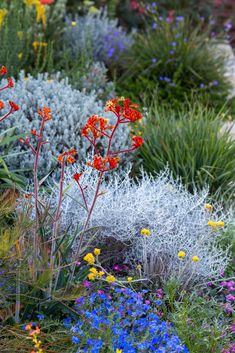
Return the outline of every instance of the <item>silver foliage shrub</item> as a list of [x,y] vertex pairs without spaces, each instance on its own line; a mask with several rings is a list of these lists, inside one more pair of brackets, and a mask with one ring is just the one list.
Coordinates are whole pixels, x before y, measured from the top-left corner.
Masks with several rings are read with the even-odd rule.
[[104,64],[105,63],[99,62],[93,62],[92,64],[87,66],[87,73],[82,76],[77,88],[84,92],[85,93],[89,93],[93,92],[98,96],[96,97],[102,100],[102,101],[107,100],[115,96],[115,86],[113,82],[108,80],[107,77],[107,69]]
[[[150,177],[143,173],[142,177],[136,184],[127,174],[124,178],[115,172],[109,181],[104,182],[102,188],[103,194],[98,198],[91,221],[90,226],[100,228],[97,241],[100,246],[105,239],[111,236],[124,243],[131,245],[126,255],[128,260],[135,264],[142,264],[145,275],[156,282],[159,277],[164,280],[171,277],[178,278],[181,282],[191,284],[201,280],[206,281],[210,278],[217,278],[224,269],[228,263],[228,252],[218,248],[216,242],[222,231],[218,230],[214,231],[207,225],[208,220],[223,220],[226,225],[229,221],[229,215],[224,214],[221,208],[217,207],[211,214],[203,205],[208,201],[208,193],[206,189],[200,193],[191,194],[184,188],[179,180],[174,181],[167,169],[156,177]],[[62,227],[66,228],[70,225],[74,229],[78,226],[83,224],[86,214],[84,210],[77,202],[82,203],[81,195],[76,184],[71,183],[73,171],[66,174],[66,183],[71,185],[62,207]],[[91,168],[86,167],[85,172],[81,178],[81,185],[87,186],[86,193],[89,205],[91,203],[97,181],[97,175]],[[141,228],[149,228],[152,236],[144,237],[140,234]],[[180,261],[177,255],[180,250],[186,251],[186,257]],[[191,259],[196,254],[199,258],[199,262],[193,263]],[[57,190],[55,187],[54,192],[54,200],[56,200]]]
[[71,50],[72,54],[76,56],[82,53],[89,53],[95,60],[102,61],[108,64],[118,61],[122,53],[132,45],[132,34],[127,34],[123,28],[118,25],[118,20],[114,19],[109,19],[107,15],[107,11],[103,10],[98,13],[94,14],[89,13],[83,16],[77,16],[73,22],[69,16],[66,20],[65,37],[65,42]]
[[[78,159],[85,159],[89,146],[85,138],[81,138],[80,133],[81,129],[90,115],[95,114],[107,117],[112,121],[112,114],[103,113],[103,103],[97,99],[95,92],[88,94],[72,88],[67,79],[60,80],[58,73],[52,81],[47,74],[39,74],[35,79],[31,76],[26,77],[21,71],[19,80],[16,82],[13,90],[3,91],[1,97],[2,101],[14,100],[20,107],[20,111],[15,114],[11,119],[5,119],[2,124],[2,128],[8,128],[17,125],[20,132],[24,133],[30,132],[30,128],[38,129],[40,122],[40,118],[37,111],[44,106],[51,107],[53,119],[45,124],[45,138],[49,140],[49,144],[43,146],[40,161],[41,171],[43,175],[47,172],[56,164],[53,158],[66,149],[71,148],[76,148],[78,152]],[[34,157],[30,151],[16,159],[10,158],[11,165],[24,168],[32,168]],[[125,148],[128,138],[128,127],[122,126],[114,141],[116,148],[120,147]],[[16,151],[23,150],[29,150],[17,143],[15,149]],[[3,79],[2,86],[6,83]],[[32,136],[31,141],[34,141]]]

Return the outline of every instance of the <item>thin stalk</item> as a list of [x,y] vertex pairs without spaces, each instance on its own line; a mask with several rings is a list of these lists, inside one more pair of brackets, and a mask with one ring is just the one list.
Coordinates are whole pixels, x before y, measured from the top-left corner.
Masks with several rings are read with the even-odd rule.
[[0,122],[1,122],[5,119],[11,114],[12,114],[12,108],[10,111],[1,118],[0,117]]
[[[92,203],[92,204],[88,212],[88,214],[82,230],[79,243],[75,256],[75,258],[79,256],[80,251],[81,247],[85,232],[86,231],[89,224],[90,219],[96,202],[99,194],[99,191],[102,180],[103,179],[104,171],[101,171],[99,177],[95,193]],[[72,274],[71,272],[70,280],[73,278],[76,266],[76,264],[74,264],[72,268]]]
[[20,318],[20,299],[21,295],[20,286],[20,278],[21,262],[18,267],[18,273],[16,285],[16,297],[15,314],[15,321],[18,325],[19,324]]
[[39,189],[38,172],[39,160],[40,153],[43,140],[44,118],[42,120],[38,141],[37,146],[34,163],[34,168],[33,172],[34,178],[34,188],[35,208],[35,226],[33,244],[36,251],[36,256],[38,253],[38,246],[39,244],[37,234],[38,229],[39,225],[39,203],[38,199]]
[[[54,253],[55,251],[56,245],[56,241],[58,234],[59,226],[60,222],[61,208],[63,197],[64,176],[65,168],[65,163],[64,159],[61,165],[61,169],[60,184],[59,195],[56,213],[55,216],[55,222],[53,223],[52,240],[51,246],[50,261],[51,281],[50,279],[49,292],[50,296],[51,296],[53,280],[53,276],[55,257]],[[57,275],[57,283],[59,274],[59,272]]]

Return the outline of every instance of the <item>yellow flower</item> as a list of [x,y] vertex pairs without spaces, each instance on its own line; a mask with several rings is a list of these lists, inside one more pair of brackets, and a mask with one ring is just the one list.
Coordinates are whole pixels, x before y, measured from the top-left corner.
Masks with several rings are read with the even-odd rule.
[[151,235],[151,231],[147,228],[143,228],[140,233],[142,234],[140,235],[146,236],[150,236]]
[[75,27],[77,23],[75,22],[77,21],[72,21],[71,24],[71,26]]
[[17,56],[19,60],[21,60],[23,55],[23,53],[19,53]]
[[134,277],[127,277],[127,281],[130,282],[132,282],[133,278]]
[[98,273],[99,278],[100,277],[102,277],[105,273],[106,272],[100,271]]
[[46,47],[47,45],[47,43],[46,42],[42,42],[34,41],[32,44],[32,45],[35,51],[36,50],[37,50],[38,47]]
[[224,222],[222,221],[218,221],[217,224],[218,227],[224,227]]
[[178,254],[178,258],[182,259],[183,258],[187,255],[186,254],[184,251],[179,251]]
[[23,31],[18,31],[17,34],[18,37],[21,41],[23,38],[23,33],[24,35]]
[[98,275],[98,272],[96,268],[94,267],[93,267],[89,269],[90,272],[95,275]]
[[100,255],[101,251],[101,249],[97,248],[94,249],[94,253],[96,256]]
[[118,349],[117,347],[116,352],[117,353],[122,353],[123,352],[122,349]]
[[109,275],[106,277],[106,281],[109,283],[113,283],[117,280],[116,279],[113,275]]
[[8,12],[6,9],[0,9],[0,29],[2,27],[4,20],[4,19]]
[[89,273],[87,277],[88,277],[88,279],[92,281],[96,279],[96,275],[92,273]]
[[204,208],[208,210],[208,211],[212,211],[213,210],[213,206],[211,204],[207,203],[204,205]]
[[26,6],[30,6],[40,4],[40,1],[38,0],[24,0],[24,4],[25,2]]
[[222,227],[224,227],[224,222],[222,221],[216,221],[218,222],[214,221],[208,221],[208,223],[207,224],[213,228]]
[[84,257],[83,259],[87,262],[89,263],[87,264],[93,265],[95,261],[95,259],[92,253],[87,253]]
[[198,262],[199,261],[199,257],[195,255],[193,256],[192,257],[192,261],[194,262]]
[[45,6],[40,3],[35,5],[36,7],[37,16],[36,19],[37,23],[39,23],[41,21],[44,27],[46,26],[46,19]]
[[90,13],[88,14],[94,14],[99,13],[99,10],[94,6],[92,6],[90,7],[88,12]]

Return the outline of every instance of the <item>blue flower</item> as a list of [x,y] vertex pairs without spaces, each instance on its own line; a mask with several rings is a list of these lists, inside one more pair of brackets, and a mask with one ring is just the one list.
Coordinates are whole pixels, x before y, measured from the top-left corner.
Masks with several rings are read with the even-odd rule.
[[46,317],[42,314],[38,314],[37,316],[38,320],[42,320]]
[[79,344],[80,343],[80,339],[75,336],[72,336],[72,343],[75,344]]

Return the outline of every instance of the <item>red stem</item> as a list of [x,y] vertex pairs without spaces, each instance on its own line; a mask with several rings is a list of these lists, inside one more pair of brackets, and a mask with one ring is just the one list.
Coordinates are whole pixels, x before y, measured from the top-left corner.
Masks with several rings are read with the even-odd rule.
[[85,206],[87,211],[89,211],[88,206],[84,192],[84,190],[78,180],[77,183],[80,189],[84,202]]
[[37,149],[35,150],[36,154],[35,153],[34,168],[34,187],[35,207],[36,216],[35,214],[36,221],[36,224],[34,236],[34,246],[35,250],[38,249],[38,245],[37,232],[39,223],[38,202],[39,185],[38,178],[38,165],[41,148],[43,140],[43,130],[45,121],[42,119],[41,127],[40,130],[39,137],[37,145]]
[[119,151],[115,152],[110,152],[109,155],[117,155],[117,154],[130,152],[138,148],[136,147],[132,147],[134,148]]
[[8,88],[9,88],[8,84],[7,86],[5,86],[1,88],[0,87],[0,91],[4,90]]
[[[61,164],[60,184],[59,193],[58,203],[56,212],[55,217],[55,221],[53,225],[52,240],[51,246],[50,261],[50,270],[53,271],[54,269],[55,258],[54,254],[56,246],[56,240],[59,228],[59,224],[61,212],[61,208],[63,197],[64,176],[65,168],[65,160],[63,160]],[[49,292],[50,290],[50,295],[51,295],[53,279],[53,273],[51,273],[51,278]]]
[[1,118],[0,117],[0,122],[1,122],[5,119],[11,114],[12,114],[12,108],[10,111]]

